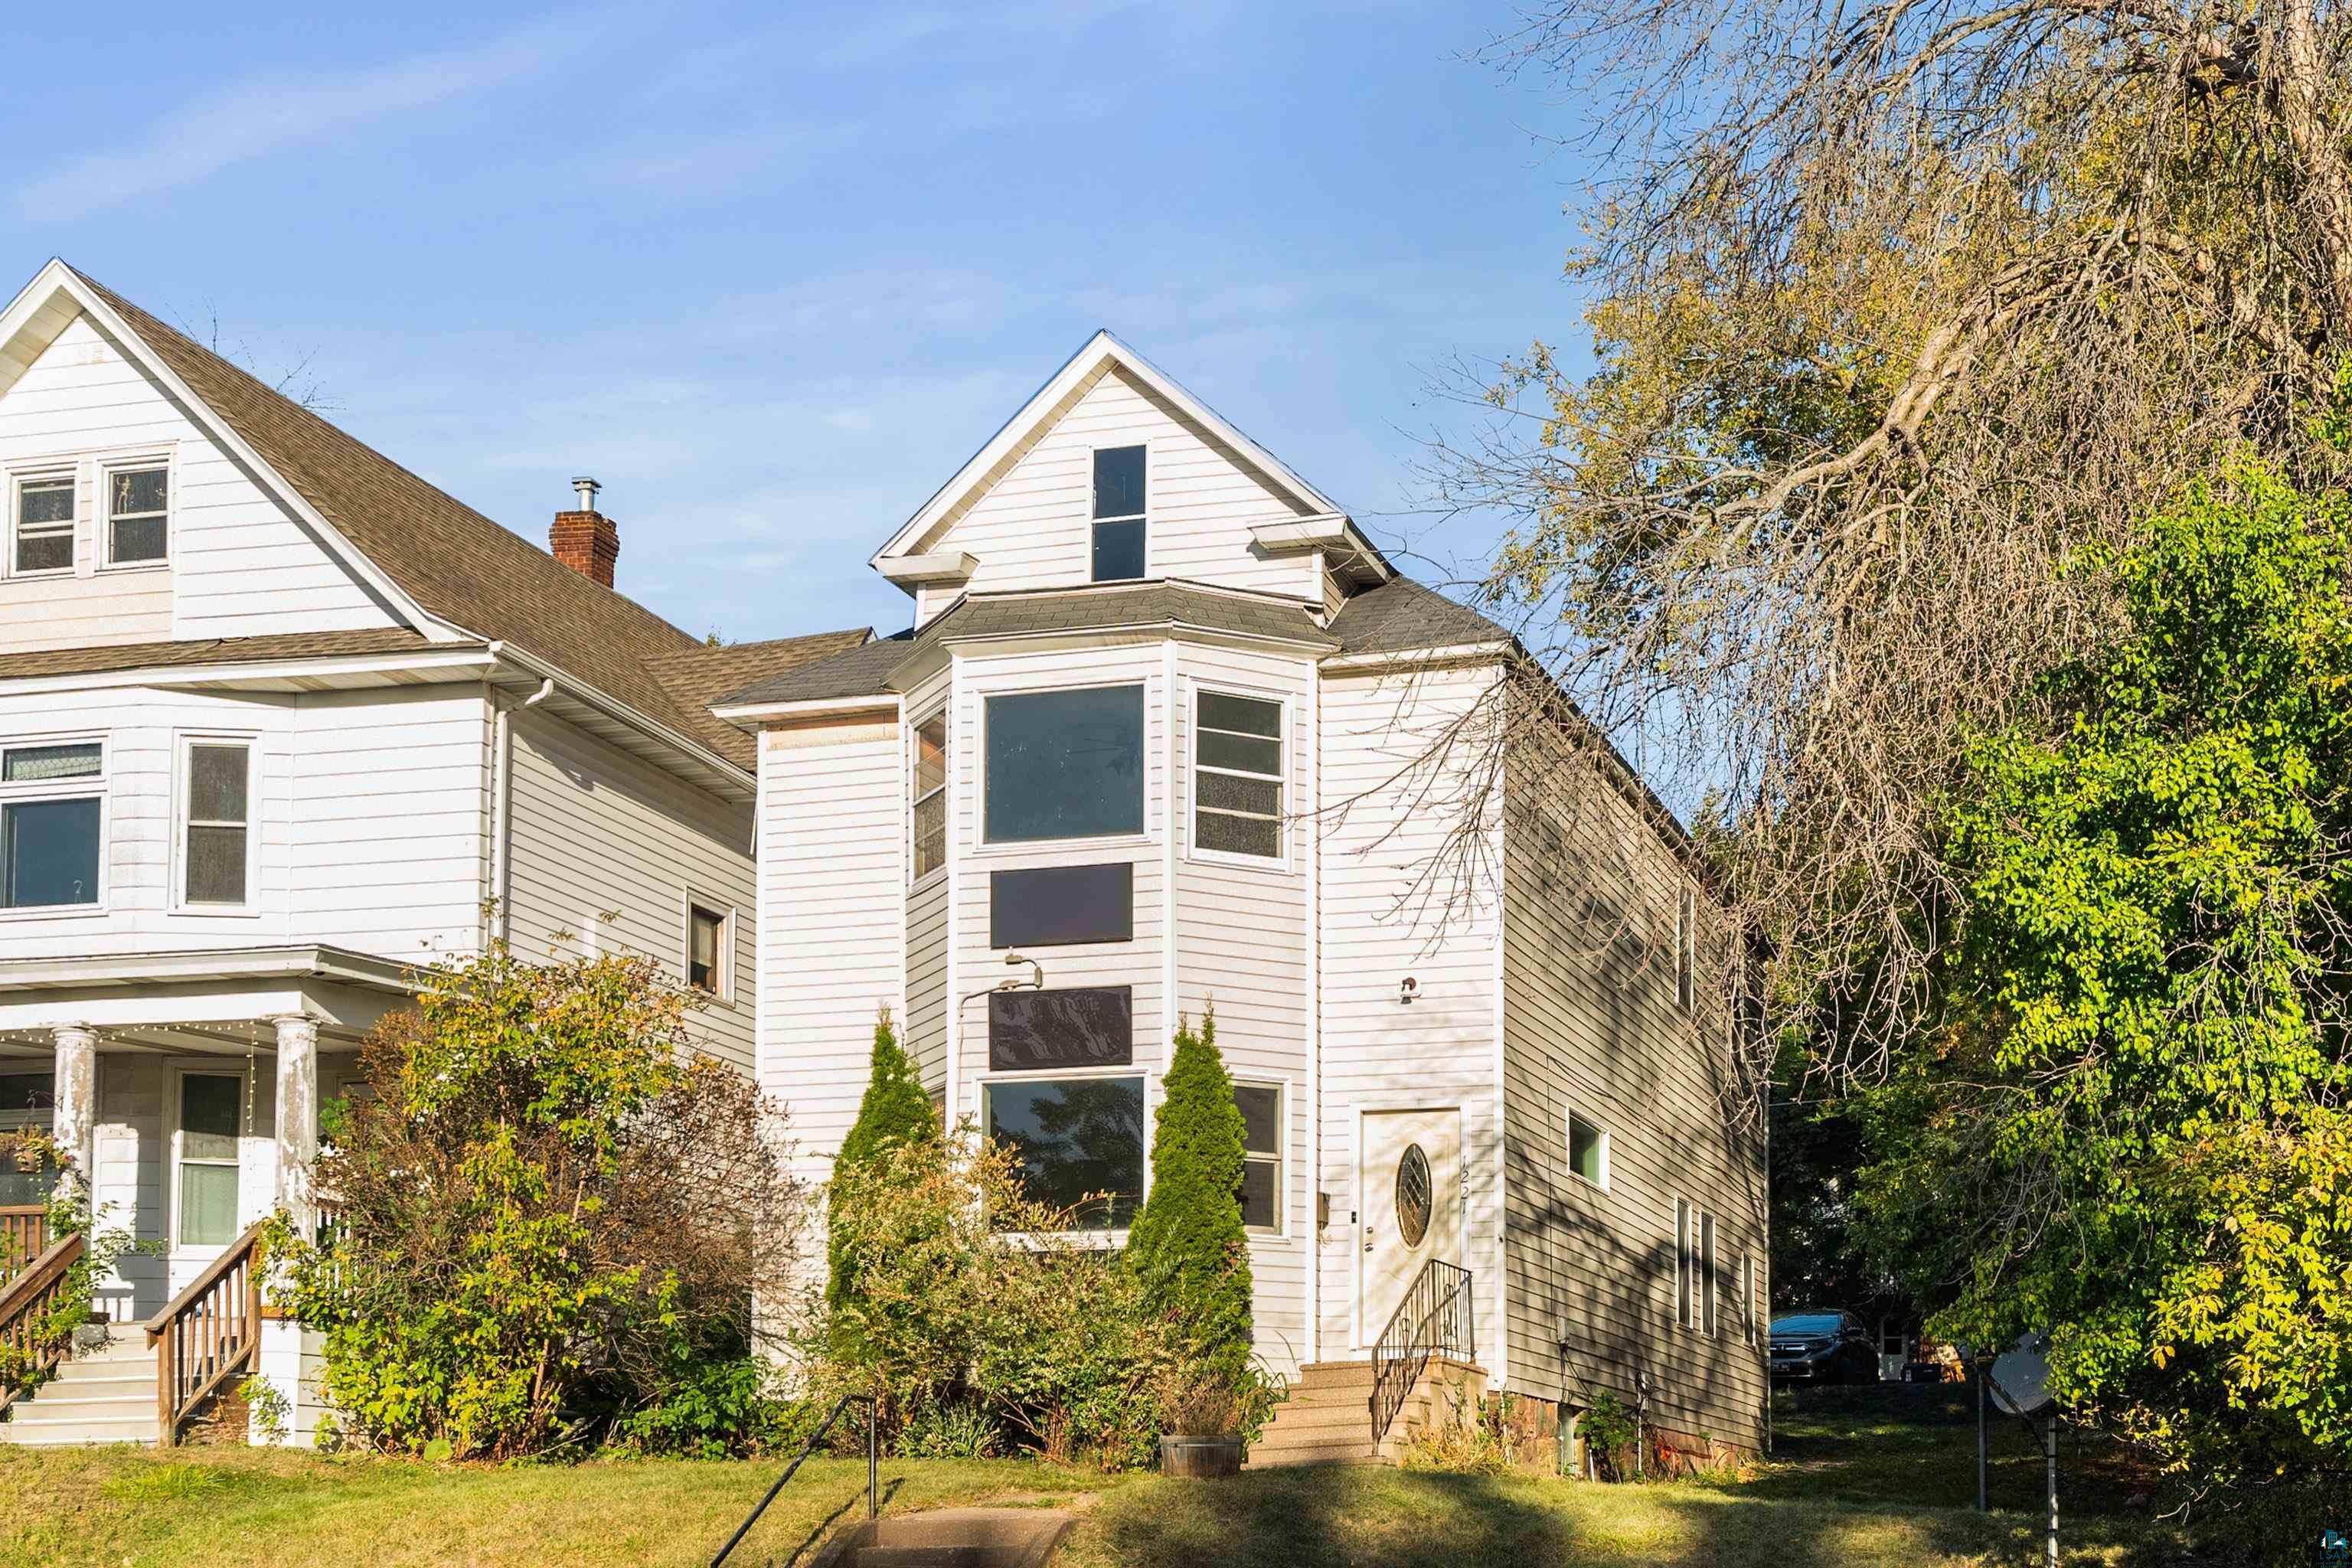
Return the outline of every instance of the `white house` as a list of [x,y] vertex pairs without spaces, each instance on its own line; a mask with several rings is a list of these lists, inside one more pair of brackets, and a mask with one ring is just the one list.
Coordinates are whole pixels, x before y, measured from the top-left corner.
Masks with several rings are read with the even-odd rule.
[[1088,1215],[1113,1240],[1144,1194],[1152,1114],[1176,1026],[1212,1008],[1249,1131],[1245,1200],[1260,1353],[1298,1381],[1267,1451],[1284,1458],[1364,1457],[1392,1439],[1379,1412],[1400,1354],[1435,1343],[1549,1414],[1612,1391],[1682,1439],[1760,1447],[1766,1422],[1764,1147],[1735,1115],[1727,954],[1681,830],[1547,686],[1502,627],[1402,577],[1332,500],[1108,333],[1092,339],[874,554],[872,566],[914,598],[912,628],[744,686],[714,710],[759,736],[758,1065],[819,1174],[857,1110],[877,1007],[890,1006],[943,1114],[1022,1144],[1035,1188],[1063,1201],[1109,1192]]
[[[754,1066],[753,743],[707,710],[712,698],[867,640],[863,631],[714,649],[612,591],[619,536],[585,480],[544,553],[60,262],[51,262],[0,314],[0,1125],[49,1122],[102,1210],[168,1252],[129,1259],[100,1294],[116,1342],[9,1412],[0,1439],[170,1438],[206,1386],[261,1366],[294,1400],[299,1436],[317,1415],[291,1325],[260,1325],[242,1280],[249,1226],[280,1203],[301,1211],[320,1097],[336,1092],[362,1033],[409,993],[415,967],[504,938],[525,955],[576,945],[647,953],[711,997],[693,1025],[701,1049]],[[38,1252],[35,1181],[0,1175],[0,1210]],[[45,1277],[37,1268],[0,1281],[0,1334],[30,1306]]]

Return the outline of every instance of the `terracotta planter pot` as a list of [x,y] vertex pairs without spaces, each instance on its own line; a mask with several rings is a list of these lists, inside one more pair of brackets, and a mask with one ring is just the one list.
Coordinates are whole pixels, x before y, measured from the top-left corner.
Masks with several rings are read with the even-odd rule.
[[1215,1479],[1237,1474],[1244,1454],[1241,1436],[1163,1436],[1160,1440],[1161,1469],[1166,1476],[1187,1479]]

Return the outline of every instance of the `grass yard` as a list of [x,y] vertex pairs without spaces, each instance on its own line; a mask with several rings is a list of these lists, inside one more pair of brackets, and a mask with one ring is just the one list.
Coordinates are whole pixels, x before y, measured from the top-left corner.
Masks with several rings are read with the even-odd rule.
[[[1775,1458],[1740,1479],[1609,1488],[1535,1478],[1472,1478],[1369,1468],[1255,1472],[1221,1484],[1108,1478],[1023,1462],[885,1461],[892,1512],[985,1500],[1078,1504],[1084,1520],[1057,1561],[1075,1568],[1567,1568],[1632,1563],[1709,1568],[1957,1568],[2038,1563],[2039,1458],[2016,1424],[1995,1425],[1994,1516],[1975,1514],[1970,1409],[1957,1391],[1894,1387],[1810,1391],[1780,1411]],[[774,1464],[617,1463],[488,1470],[237,1449],[40,1451],[0,1448],[0,1563],[282,1568],[313,1564],[613,1565],[704,1563],[777,1472]],[[2145,1522],[2144,1479],[2110,1454],[2061,1453],[2069,1563],[2149,1568],[2189,1561],[2176,1533]],[[795,1479],[735,1561],[777,1567],[807,1561],[814,1542],[862,1510],[863,1461],[818,1460]]]

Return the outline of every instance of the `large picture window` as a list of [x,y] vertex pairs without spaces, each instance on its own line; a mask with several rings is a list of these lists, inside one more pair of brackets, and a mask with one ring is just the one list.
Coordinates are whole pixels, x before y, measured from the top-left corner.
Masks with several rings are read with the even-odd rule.
[[1131,685],[990,697],[986,708],[985,837],[994,843],[1139,835],[1143,830],[1143,687]]
[[1144,1160],[1144,1081],[1139,1076],[1072,1079],[1000,1080],[982,1085],[984,1134],[1015,1151],[1028,1194],[1038,1201],[1077,1212],[1077,1228],[1097,1230],[1124,1229],[1131,1221],[1142,1199]]
[[1282,856],[1283,709],[1280,703],[1204,690],[1197,693],[1194,742],[1194,847],[1209,851],[1272,858]]
[[0,909],[26,909],[97,905],[100,901],[103,750],[98,742],[0,747]]
[[1094,454],[1093,490],[1092,579],[1097,582],[1139,579],[1146,576],[1147,540],[1146,474],[1148,448],[1142,446],[1098,449]]

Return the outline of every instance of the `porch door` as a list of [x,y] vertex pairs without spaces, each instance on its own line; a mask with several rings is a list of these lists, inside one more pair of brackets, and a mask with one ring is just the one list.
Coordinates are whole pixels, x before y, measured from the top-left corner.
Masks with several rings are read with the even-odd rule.
[[1460,1112],[1454,1108],[1365,1113],[1359,1176],[1361,1236],[1360,1282],[1361,1342],[1369,1347],[1378,1339],[1424,1264],[1432,1258],[1460,1265],[1462,1226]]
[[242,1074],[189,1070],[180,1074],[178,1121],[173,1145],[174,1202],[173,1247],[175,1255],[210,1258],[236,1238],[240,1229],[240,1133],[245,1085]]

